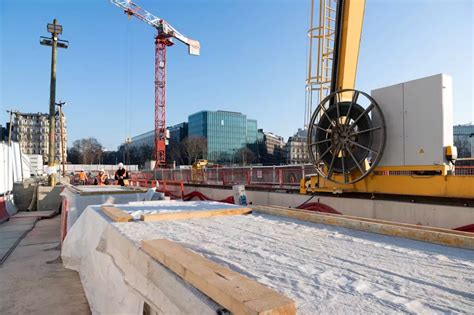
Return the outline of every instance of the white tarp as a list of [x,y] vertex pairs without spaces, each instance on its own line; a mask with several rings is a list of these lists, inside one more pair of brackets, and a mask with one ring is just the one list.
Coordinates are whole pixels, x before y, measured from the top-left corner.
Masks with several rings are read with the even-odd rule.
[[[212,301],[197,290],[187,284],[173,273],[142,251],[132,242],[118,232],[107,217],[102,214],[98,206],[89,206],[79,218],[69,231],[64,241],[61,256],[65,267],[78,271],[86,295],[93,314],[143,314],[143,307],[145,301],[159,314],[215,314],[219,307]],[[151,201],[150,204],[157,204],[161,201]]]
[[22,173],[23,179],[26,179],[31,177],[32,176],[30,175],[35,173],[31,166],[31,164],[28,156],[22,154],[21,157],[22,169]]
[[[67,199],[68,205],[67,230],[69,230],[77,220],[85,209],[90,205],[115,204],[123,204],[132,201],[144,201],[146,193],[144,192],[139,192],[132,190],[127,191],[127,188],[119,186],[78,186],[75,190],[73,187],[66,187],[60,195]],[[79,189],[86,194],[80,194],[76,189]],[[87,194],[88,191],[91,194]]]
[[15,182],[19,182],[23,180],[22,165],[22,160],[20,147],[18,142],[12,142],[11,147],[12,156],[13,168],[13,181]]
[[25,177],[23,173],[23,166],[22,155],[19,144],[13,141],[10,147],[6,142],[1,142],[0,145],[0,194],[6,194],[12,191],[14,182],[18,182],[22,181]]
[[5,194],[10,192],[13,188],[13,156],[11,148],[5,143],[0,143],[0,194]]

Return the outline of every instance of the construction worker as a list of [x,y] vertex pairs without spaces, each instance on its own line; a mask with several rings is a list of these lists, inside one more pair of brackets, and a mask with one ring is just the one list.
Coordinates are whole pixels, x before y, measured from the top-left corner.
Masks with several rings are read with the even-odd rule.
[[95,179],[95,185],[108,185],[108,176],[103,169],[101,169]]
[[86,185],[88,180],[87,174],[85,173],[84,169],[81,169],[79,173],[79,184],[82,185]]
[[129,176],[128,172],[124,167],[123,163],[119,163],[118,165],[118,169],[115,173],[115,180],[118,180],[118,184],[122,186],[128,186],[128,182]]

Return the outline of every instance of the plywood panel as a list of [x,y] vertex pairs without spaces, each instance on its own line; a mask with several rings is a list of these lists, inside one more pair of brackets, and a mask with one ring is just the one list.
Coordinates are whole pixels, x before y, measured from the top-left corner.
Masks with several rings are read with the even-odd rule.
[[300,210],[293,210],[270,207],[255,206],[254,210],[262,213],[279,216],[292,218],[300,220],[323,224],[332,225],[373,233],[406,238],[438,244],[474,250],[474,237],[470,233],[447,230],[439,228],[423,227],[407,224],[390,222],[378,220],[357,218],[339,215],[318,214],[313,212]]

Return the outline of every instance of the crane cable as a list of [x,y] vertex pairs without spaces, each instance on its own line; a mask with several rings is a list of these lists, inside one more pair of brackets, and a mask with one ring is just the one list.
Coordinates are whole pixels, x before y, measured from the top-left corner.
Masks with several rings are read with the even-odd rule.
[[127,26],[126,57],[126,76],[127,86],[126,97],[124,107],[124,113],[125,117],[124,118],[126,123],[125,130],[125,135],[124,139],[127,139],[131,133],[131,118],[132,112],[131,108],[132,74],[132,57],[133,53],[132,48],[133,48],[131,43],[132,41],[131,36],[132,38],[131,27],[129,22]]

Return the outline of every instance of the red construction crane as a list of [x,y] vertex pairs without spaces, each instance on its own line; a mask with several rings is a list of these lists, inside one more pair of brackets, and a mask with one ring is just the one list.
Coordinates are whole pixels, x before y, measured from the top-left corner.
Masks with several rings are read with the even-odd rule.
[[188,46],[188,52],[192,55],[199,55],[200,51],[200,45],[199,41],[193,40],[180,33],[164,20],[152,14],[130,1],[109,0],[114,4],[123,10],[129,17],[133,16],[155,28],[157,32],[155,39],[155,151],[156,167],[163,167],[166,163],[166,47],[173,45],[172,38],[175,38]]

